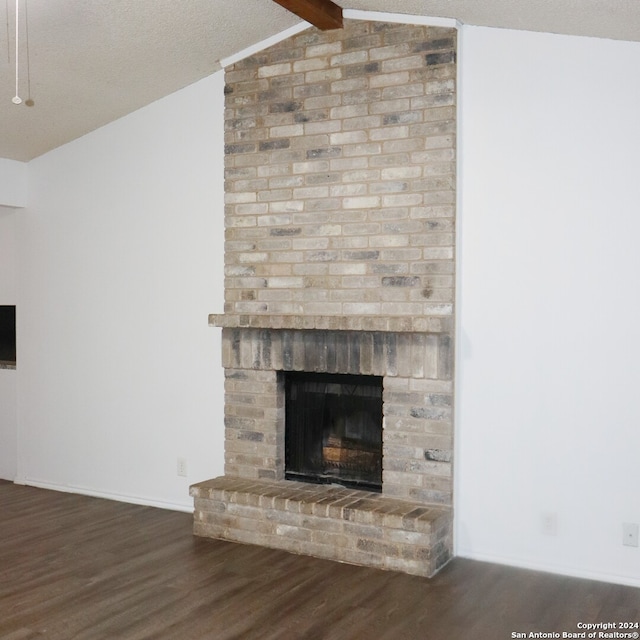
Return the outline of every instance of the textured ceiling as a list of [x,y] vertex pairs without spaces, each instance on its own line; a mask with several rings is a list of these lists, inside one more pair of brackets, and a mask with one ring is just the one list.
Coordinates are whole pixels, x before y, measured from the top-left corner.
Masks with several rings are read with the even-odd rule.
[[[301,22],[298,18],[270,0],[20,0],[20,12],[28,11],[30,97],[36,102],[33,107],[11,104],[15,93],[14,22],[15,0],[0,3],[0,54],[0,157],[27,161],[213,73],[221,67],[218,61]],[[393,0],[337,0],[344,9],[380,11],[453,18],[468,24],[640,41],[640,0]],[[20,96],[25,100],[29,97],[25,47],[20,49]]]

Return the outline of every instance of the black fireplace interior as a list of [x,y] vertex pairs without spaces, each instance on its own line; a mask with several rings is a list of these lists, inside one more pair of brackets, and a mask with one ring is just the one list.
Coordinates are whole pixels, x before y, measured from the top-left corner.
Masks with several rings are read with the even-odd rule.
[[344,486],[382,492],[382,377],[304,372],[285,372],[285,475],[287,479],[319,483],[335,483]]

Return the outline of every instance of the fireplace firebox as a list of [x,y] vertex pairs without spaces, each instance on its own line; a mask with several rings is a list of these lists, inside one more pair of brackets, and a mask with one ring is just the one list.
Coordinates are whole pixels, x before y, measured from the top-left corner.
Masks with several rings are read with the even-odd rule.
[[285,372],[285,479],[327,484],[333,483],[348,487],[382,492],[382,377],[374,376],[316,373],[311,372]]

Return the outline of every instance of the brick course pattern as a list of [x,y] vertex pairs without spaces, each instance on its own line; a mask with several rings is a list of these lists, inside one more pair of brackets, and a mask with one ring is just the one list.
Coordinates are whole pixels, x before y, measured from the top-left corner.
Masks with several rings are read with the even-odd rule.
[[[310,29],[233,65],[226,70],[225,151],[225,314],[210,316],[210,324],[223,327],[222,359],[225,370],[225,476],[193,486],[195,534],[274,547],[336,560],[430,576],[452,556],[452,502],[456,76],[456,33],[453,29],[347,20],[343,29],[326,32]],[[383,376],[383,453],[382,494],[284,481],[284,379],[286,371],[350,373]]]
[[433,334],[263,330],[253,329],[224,329],[222,355],[225,372],[225,474],[243,478],[280,480],[284,478],[284,412],[283,371],[309,371],[383,376],[383,495],[425,504],[452,505],[453,394],[451,345],[448,334]]
[[397,318],[452,317],[454,299],[456,32],[452,29],[346,20],[345,29],[323,32],[311,29],[237,63],[227,69],[225,125],[226,179],[225,314],[240,316],[317,316]]
[[295,482],[282,483],[222,477],[191,486],[191,495],[195,497],[194,532],[199,535],[270,547],[335,560],[430,577],[449,560],[451,552],[451,517],[449,508],[420,506],[366,492],[339,488],[329,488]]

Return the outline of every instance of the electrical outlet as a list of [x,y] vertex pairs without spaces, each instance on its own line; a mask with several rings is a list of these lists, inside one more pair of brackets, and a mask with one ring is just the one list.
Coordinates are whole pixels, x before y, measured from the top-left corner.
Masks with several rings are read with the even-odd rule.
[[558,520],[557,522],[557,513],[553,512],[543,512],[541,518],[541,531],[544,535],[553,536],[557,535]]
[[623,523],[623,545],[627,546],[638,547],[639,545],[639,525],[636,523]]
[[179,457],[178,459],[177,457],[177,475],[182,477],[186,477],[187,475],[187,462],[185,458],[183,458]]

